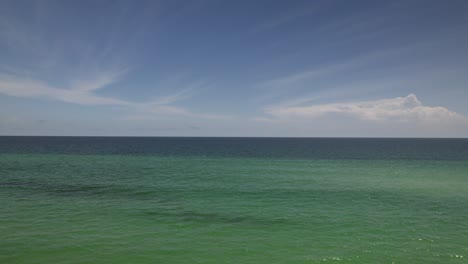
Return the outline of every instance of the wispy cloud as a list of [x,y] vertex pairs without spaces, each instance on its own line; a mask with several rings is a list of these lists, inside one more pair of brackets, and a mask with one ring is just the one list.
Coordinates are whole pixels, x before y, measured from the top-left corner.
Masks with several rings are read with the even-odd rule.
[[172,105],[177,102],[189,98],[193,87],[189,85],[189,88],[182,89],[175,93],[143,102],[130,101],[96,94],[97,90],[102,89],[113,84],[120,79],[123,71],[112,73],[107,73],[93,80],[82,80],[73,82],[72,88],[56,88],[43,81],[28,79],[23,79],[12,76],[0,76],[0,93],[11,96],[26,98],[39,98],[64,102],[82,105],[88,105],[103,106],[110,105],[127,107],[130,111],[130,114],[123,118],[128,119],[152,119],[160,117],[162,115],[180,115],[190,117],[214,119],[221,118],[226,118],[226,116],[202,113],[194,113],[183,107]]
[[308,69],[263,81],[257,84],[256,87],[267,90],[287,89],[296,88],[301,85],[310,84],[311,81],[332,76],[335,77],[344,73],[363,68],[384,61],[389,58],[409,52],[420,47],[420,43],[415,43],[417,44],[409,45],[404,47],[372,51],[343,60],[331,63],[314,66]]
[[[102,88],[115,82],[119,75],[107,76],[94,80],[74,82],[73,87],[64,89],[55,87],[44,81],[8,75],[2,75],[0,78],[0,93],[11,96],[27,98],[44,98],[71,103],[85,105],[129,105],[129,102],[115,98],[99,96],[94,91]],[[76,85],[79,83],[83,85]]]
[[[268,30],[270,30],[288,23],[306,16],[312,15],[320,10],[326,6],[316,6],[318,5],[311,6],[309,2],[309,6],[303,6],[295,8],[276,17],[275,18],[263,21],[263,22],[253,26],[250,30],[251,33],[256,33]],[[322,5],[327,5],[327,3],[322,3]]]
[[94,78],[82,80],[78,80],[72,81],[70,86],[71,90],[83,92],[92,92],[101,89],[118,81],[129,70],[125,69],[118,69],[116,70],[112,70],[99,72]]
[[467,122],[466,118],[455,112],[449,110],[443,107],[424,106],[413,93],[408,96],[370,101],[323,104],[304,106],[284,106],[270,107],[265,109],[266,113],[278,119],[283,119],[303,118],[312,119],[329,115],[337,115],[375,122],[428,122],[430,123],[452,121]]
[[5,12],[0,17],[0,47],[15,55],[13,59],[5,59],[0,65],[0,93],[11,96],[29,98],[43,98],[70,103],[85,105],[128,105],[129,103],[123,100],[98,95],[96,91],[113,84],[120,80],[129,69],[126,67],[122,67],[117,63],[103,60],[94,55],[102,53],[102,49],[98,49],[94,42],[81,40],[71,32],[61,36],[45,34],[46,29],[34,24],[39,24],[44,16],[53,20],[54,16],[46,13],[42,14],[39,10],[47,10],[45,3],[34,3],[33,7],[37,9],[35,15],[27,19],[20,19]]
[[[191,97],[195,92],[205,86],[206,82],[195,80],[181,80],[177,78],[167,85],[160,81],[155,81],[155,89],[161,93],[167,93],[154,97],[150,97],[145,101],[136,101],[125,98],[118,98],[102,94],[101,89],[113,89],[121,81],[131,73],[125,54],[130,53],[136,46],[131,43],[138,41],[142,31],[147,28],[146,19],[153,18],[153,14],[144,14],[142,18],[132,17],[138,29],[134,30],[129,34],[122,34],[120,11],[114,14],[102,39],[107,39],[100,43],[97,39],[85,37],[79,32],[69,32],[59,35],[46,34],[43,28],[36,28],[22,19],[0,12],[0,46],[16,56],[14,60],[7,60],[0,62],[0,94],[23,98],[32,98],[62,102],[81,105],[96,106],[119,106],[127,109],[127,116],[144,119],[165,115],[173,116],[178,115],[203,118],[211,118],[216,115],[204,114],[197,114],[183,107],[174,105]],[[44,11],[43,17],[49,22],[53,21],[58,18],[56,13],[48,14],[48,6],[38,3],[37,7]],[[119,44],[119,48],[115,48],[115,42]],[[33,16],[32,21],[39,18]],[[139,87],[130,87],[137,90]]]
[[120,106],[128,109],[128,113],[120,118],[126,120],[155,120],[166,117],[180,116],[190,118],[215,119],[230,119],[234,117],[224,115],[207,113],[197,113],[183,107],[174,105],[175,103],[190,98],[193,94],[195,89],[203,86],[204,82],[200,81],[195,81],[185,86],[174,93],[164,96],[157,97],[147,101],[139,102],[99,95],[97,93],[98,90],[111,86],[120,80],[126,72],[126,70],[119,70],[115,71],[106,71],[94,78],[87,80],[81,79],[71,82],[70,87],[62,88],[55,87],[44,81],[26,78],[22,78],[14,75],[0,75],[0,94],[4,94],[10,96],[25,98],[34,98],[57,101],[82,105],[107,106]]

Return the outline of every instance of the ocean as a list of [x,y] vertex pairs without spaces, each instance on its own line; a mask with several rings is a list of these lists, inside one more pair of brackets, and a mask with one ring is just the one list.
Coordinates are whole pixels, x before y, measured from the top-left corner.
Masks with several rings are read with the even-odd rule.
[[272,263],[468,263],[468,139],[290,138],[183,138],[161,137],[148,138],[116,137],[0,137],[0,263]]

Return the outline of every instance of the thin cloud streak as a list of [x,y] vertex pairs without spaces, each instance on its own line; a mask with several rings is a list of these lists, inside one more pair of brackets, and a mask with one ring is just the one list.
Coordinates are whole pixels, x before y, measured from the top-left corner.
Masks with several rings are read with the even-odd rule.
[[[19,78],[15,76],[0,76],[0,93],[2,93],[10,96],[28,98],[45,98],[70,103],[85,105],[129,105],[130,103],[126,101],[109,97],[100,96],[95,94],[94,91],[100,89],[113,83],[116,81],[116,77],[111,77],[107,76],[103,78],[84,82],[75,82],[75,87],[68,89],[62,89],[54,87],[43,81],[33,79]],[[85,86],[76,86],[76,83],[85,83]]]
[[285,24],[290,23],[294,21],[303,17],[312,15],[318,12],[329,4],[325,4],[325,6],[303,6],[296,8],[289,12],[273,19],[267,20],[263,22],[253,26],[249,31],[252,33],[258,33],[264,31],[271,30]]
[[375,63],[379,63],[388,58],[390,58],[416,49],[422,44],[418,43],[404,47],[385,50],[380,50],[366,53],[366,54],[357,56],[353,58],[336,63],[317,66],[311,69],[306,70],[275,78],[258,83],[255,87],[266,90],[272,90],[295,87],[300,84],[306,84],[314,80],[331,76],[334,76],[344,72],[355,70]]

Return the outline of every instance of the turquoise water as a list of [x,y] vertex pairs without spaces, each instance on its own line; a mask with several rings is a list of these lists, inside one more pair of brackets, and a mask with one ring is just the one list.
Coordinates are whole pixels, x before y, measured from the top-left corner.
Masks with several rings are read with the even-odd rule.
[[468,165],[466,141],[429,141],[421,142],[373,140],[367,141],[344,139],[326,141],[301,139],[285,142],[268,139],[267,144],[260,139],[249,139],[232,142],[233,139],[204,139],[200,142],[181,139],[146,139],[147,145],[136,139],[112,139],[118,149],[104,139],[50,138],[2,138],[0,144],[0,263],[393,263],[466,263],[468,258]]

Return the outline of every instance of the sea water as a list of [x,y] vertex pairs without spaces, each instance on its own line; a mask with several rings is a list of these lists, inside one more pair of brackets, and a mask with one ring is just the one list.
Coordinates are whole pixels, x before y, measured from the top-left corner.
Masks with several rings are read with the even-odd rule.
[[396,139],[270,138],[147,138],[49,137],[0,137],[0,263],[466,263],[468,259],[468,139]]

